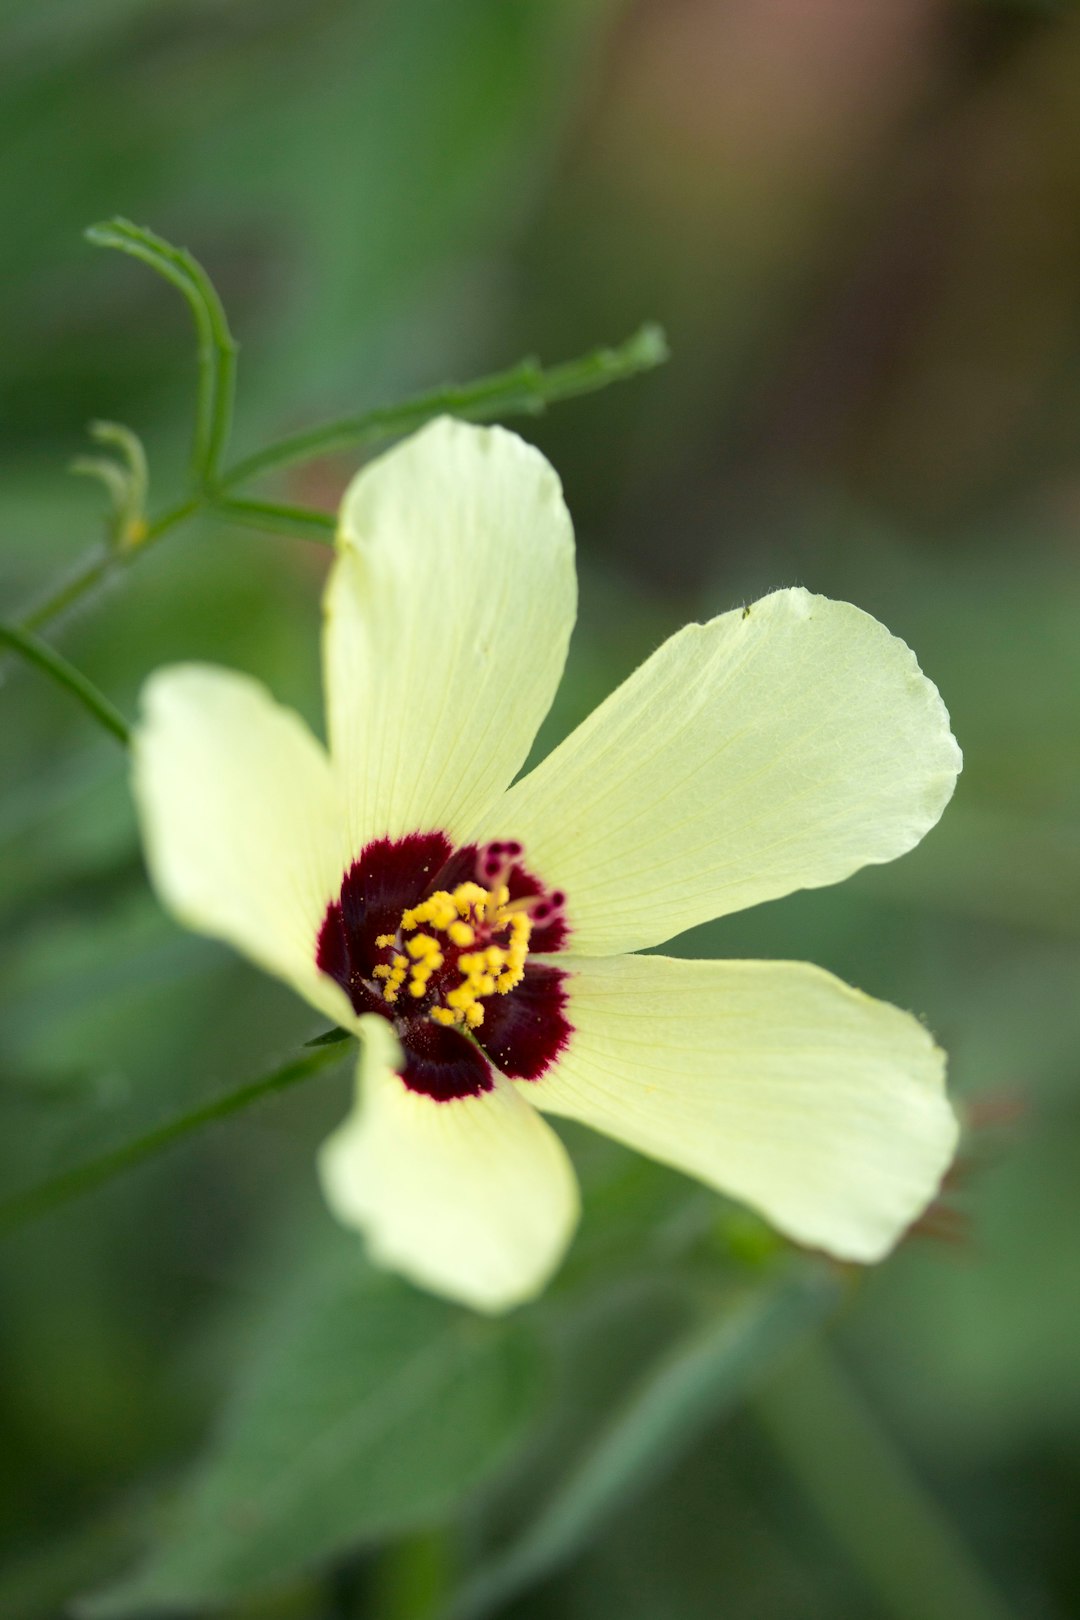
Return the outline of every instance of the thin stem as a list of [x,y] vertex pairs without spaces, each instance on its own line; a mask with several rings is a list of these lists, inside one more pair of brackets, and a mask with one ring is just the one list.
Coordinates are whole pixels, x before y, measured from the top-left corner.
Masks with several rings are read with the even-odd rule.
[[396,405],[338,419],[287,437],[235,465],[223,476],[222,488],[229,488],[267,470],[346,448],[357,448],[408,433],[438,415],[449,414],[477,422],[514,414],[540,415],[550,404],[599,389],[657,367],[669,356],[665,337],[660,327],[648,323],[618,347],[597,349],[577,359],[544,369],[534,360],[524,360],[511,369],[491,375],[464,386],[448,385]]
[[836,1297],[835,1284],[824,1273],[801,1270],[733,1307],[729,1300],[712,1320],[700,1325],[650,1370],[609,1422],[600,1437],[535,1516],[521,1536],[471,1575],[438,1620],[481,1620],[571,1560],[626,1501],[653,1483],[702,1430],[764,1380],[781,1354],[819,1322]]
[[140,545],[128,555],[135,555],[139,551],[144,551],[167,533],[204,509],[207,498],[202,495],[194,495],[172,507],[148,525],[147,531]]
[[[103,552],[98,549],[83,561],[72,576],[38,603],[19,623],[26,632],[39,629],[82,599],[109,575],[139,555],[170,530],[215,503],[225,517],[250,523],[259,511],[258,527],[269,528],[270,504],[223,499],[223,493],[258,473],[335,449],[367,447],[407,434],[438,415],[449,413],[474,421],[524,414],[540,414],[548,405],[627,379],[661,364],[668,352],[661,328],[648,324],[617,348],[606,348],[544,370],[531,360],[466,386],[442,388],[392,407],[381,408],[288,437],[235,465],[218,479],[216,503],[211,491],[201,490],[157,517],[138,546]],[[318,538],[334,524],[302,508],[276,507],[277,513],[305,511],[303,533]],[[287,532],[299,532],[295,524]]]
[[31,634],[65,612],[88,594],[106,578],[120,559],[121,553],[100,546],[87,553],[73,571],[27,611],[19,622],[19,629]]
[[119,217],[88,228],[85,236],[96,245],[114,248],[142,261],[178,289],[190,306],[196,328],[198,351],[198,391],[192,454],[192,479],[198,489],[215,488],[230,431],[235,383],[236,347],[220,297],[203,268],[187,250],[178,249],[152,231]]
[[61,615],[87,596],[113,573],[121,570],[135,557],[148,549],[158,540],[204,508],[206,500],[202,495],[191,497],[169,509],[150,524],[138,545],[112,548],[95,548],[70,575],[26,613],[19,622],[18,628],[26,632],[34,632]]
[[237,356],[237,347],[228,328],[224,310],[211,283],[207,282],[217,310],[220,314],[220,329],[215,319],[215,342],[217,350],[217,385],[206,460],[205,483],[210,488],[217,487],[230,436],[234,406]]
[[214,502],[214,510],[240,526],[300,536],[332,544],[337,525],[334,514],[294,505],[230,498],[220,498]]
[[130,731],[123,717],[104,694],[65,658],[32,633],[18,627],[0,624],[0,641],[43,672],[66,690],[107,730],[126,747],[130,742]]
[[242,1111],[263,1098],[286,1090],[341,1061],[341,1054],[338,1044],[311,1048],[274,1071],[176,1117],[41,1184],[0,1203],[0,1235],[104,1183],[151,1158],[204,1127]]

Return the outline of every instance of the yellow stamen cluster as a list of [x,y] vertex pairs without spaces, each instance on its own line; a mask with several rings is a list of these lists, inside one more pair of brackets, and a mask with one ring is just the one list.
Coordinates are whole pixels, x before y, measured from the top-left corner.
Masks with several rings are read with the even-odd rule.
[[445,993],[442,1004],[431,1007],[430,1016],[442,1025],[476,1029],[484,1020],[484,997],[507,993],[522,981],[532,923],[526,911],[513,907],[505,884],[488,891],[475,882],[465,882],[452,892],[438,891],[416,907],[404,912],[398,934],[378,936],[376,946],[393,951],[389,962],[375,967],[373,976],[381,981],[384,1000],[395,1003],[403,991],[419,1001],[428,993],[431,978],[446,964],[446,946],[456,947],[460,981]]
[[[384,999],[391,1003],[397,1000],[408,971],[408,958],[396,951],[389,964],[379,964],[374,969],[374,977],[383,981],[383,991]],[[395,935],[385,935],[377,937],[377,944],[381,947],[393,946],[395,942]]]

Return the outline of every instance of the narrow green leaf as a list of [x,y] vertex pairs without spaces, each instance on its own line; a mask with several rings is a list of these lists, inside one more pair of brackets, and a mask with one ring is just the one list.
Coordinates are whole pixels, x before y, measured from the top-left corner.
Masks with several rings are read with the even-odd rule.
[[118,250],[145,263],[180,291],[191,309],[197,333],[199,377],[191,472],[198,488],[211,488],[216,485],[231,426],[235,380],[236,348],[219,295],[202,266],[185,250],[179,249],[150,230],[119,217],[88,227],[86,237],[93,244]]
[[339,1027],[327,1031],[305,1043],[305,1047],[310,1048],[337,1044],[346,1041],[350,1038],[350,1032]]
[[449,385],[392,406],[342,418],[285,438],[233,466],[222,481],[227,489],[262,472],[346,448],[356,449],[407,434],[443,413],[479,422],[515,415],[537,415],[556,402],[592,392],[656,368],[668,358],[669,351],[664,331],[650,322],[617,347],[599,348],[579,358],[544,369],[535,359],[526,359],[509,369],[463,385]]
[[106,421],[94,421],[89,426],[90,436],[97,442],[119,451],[122,463],[111,457],[81,456],[70,462],[70,472],[92,477],[103,483],[110,495],[111,517],[109,528],[111,544],[118,547],[134,547],[145,538],[147,527],[145,515],[148,487],[148,466],[144,449],[137,435],[123,425]]
[[131,482],[129,473],[111,458],[82,455],[70,461],[68,470],[75,475],[90,477],[103,484],[109,496],[112,519],[121,521],[131,499]]
[[211,1604],[262,1590],[349,1548],[438,1522],[500,1467],[535,1411],[542,1386],[535,1343],[520,1319],[485,1321],[364,1268],[358,1243],[342,1235],[340,1256],[279,1304],[208,1459],[183,1491],[168,1524],[142,1570],[80,1606],[86,1620],[116,1620]]
[[73,696],[98,723],[126,747],[130,741],[130,733],[126,722],[108,698],[71,663],[30,631],[0,623],[0,643],[7,646],[44,673]]
[[145,506],[149,482],[149,472],[145,449],[138,435],[121,423],[99,419],[91,422],[88,427],[89,434],[96,442],[116,449],[121,455],[128,469],[137,511],[142,512]]
[[269,530],[316,540],[325,544],[332,544],[338,521],[333,514],[294,505],[253,500],[243,500],[223,497],[215,501],[214,510],[238,525],[265,531]]
[[277,1068],[269,1074],[243,1084],[76,1165],[0,1203],[0,1235],[96,1187],[160,1153],[194,1132],[243,1110],[267,1096],[280,1092],[312,1077],[341,1059],[334,1047],[323,1046]]
[[[216,502],[231,519],[264,529],[274,528],[322,539],[330,534],[334,519],[307,509],[224,497],[224,492],[256,474],[345,447],[371,447],[411,432],[440,414],[451,413],[476,422],[523,414],[538,414],[552,404],[633,377],[662,363],[669,353],[662,329],[649,323],[618,347],[601,349],[545,370],[531,360],[468,385],[442,388],[401,403],[337,421],[281,440],[234,466],[215,480]],[[200,490],[150,522],[138,545],[95,552],[81,561],[73,575],[48,593],[20,619],[21,630],[36,631],[93,592],[112,571],[148,549],[167,533],[204,509],[215,494],[200,483]],[[194,260],[170,248],[171,256],[157,257],[146,243],[161,244],[161,239],[131,227],[138,240],[120,232],[120,222],[91,228],[90,239],[131,253],[160,270],[192,303],[201,335],[205,325],[205,304],[186,271],[202,272]],[[217,352],[211,332],[201,377],[210,378]]]

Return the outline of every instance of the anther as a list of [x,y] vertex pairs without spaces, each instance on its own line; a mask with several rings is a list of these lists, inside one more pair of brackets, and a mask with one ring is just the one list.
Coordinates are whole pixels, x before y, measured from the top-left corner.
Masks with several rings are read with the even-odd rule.
[[[484,999],[512,991],[523,979],[534,917],[548,914],[565,900],[563,894],[526,896],[511,903],[508,881],[523,847],[515,841],[496,841],[477,853],[477,873],[488,881],[463,881],[451,892],[439,890],[403,913],[397,933],[378,936],[378,947],[389,951],[390,959],[372,970],[387,1003],[399,1002],[403,992],[409,1000],[425,1005],[425,1014],[442,1026],[476,1030],[484,1020]],[[456,969],[458,983],[450,982]]]

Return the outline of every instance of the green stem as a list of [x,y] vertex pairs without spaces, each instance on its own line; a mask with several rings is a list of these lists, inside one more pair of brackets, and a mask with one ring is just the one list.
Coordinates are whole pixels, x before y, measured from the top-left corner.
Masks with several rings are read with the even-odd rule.
[[0,643],[9,647],[64,688],[107,730],[126,747],[130,742],[130,732],[125,720],[104,694],[67,660],[32,633],[17,627],[0,624]]
[[878,1422],[824,1343],[807,1344],[788,1377],[773,1384],[756,1402],[756,1413],[794,1478],[799,1482],[817,1517],[876,1596],[881,1612],[897,1620],[1010,1620],[1008,1608]]
[[668,357],[666,339],[660,327],[649,323],[616,348],[600,348],[574,360],[545,369],[532,359],[464,386],[446,386],[393,406],[342,418],[285,438],[235,465],[222,480],[222,488],[229,488],[258,474],[302,460],[349,448],[358,448],[409,433],[438,415],[449,414],[473,421],[483,421],[508,415],[538,415],[553,403],[588,393],[655,368]]
[[332,544],[338,521],[333,514],[299,506],[245,499],[219,498],[214,503],[214,510],[240,526],[300,536]]
[[799,1271],[733,1308],[729,1300],[715,1318],[696,1329],[653,1367],[609,1422],[599,1438],[517,1540],[478,1569],[441,1614],[439,1620],[481,1620],[569,1562],[630,1498],[654,1483],[711,1421],[733,1406],[768,1375],[779,1356],[821,1319],[836,1297],[835,1284],[825,1273]]
[[33,632],[62,614],[89,593],[108,576],[115,564],[118,555],[114,551],[99,547],[86,555],[69,576],[60,582],[21,617],[19,628],[26,632]]
[[268,1074],[167,1121],[149,1131],[32,1188],[0,1203],[0,1235],[131,1169],[206,1126],[238,1113],[265,1097],[282,1092],[341,1061],[338,1044],[314,1047]]
[[208,441],[204,481],[207,488],[217,488],[231,431],[235,392],[237,347],[228,328],[223,308],[217,298],[216,290],[208,282],[221,318],[221,330],[215,329],[217,385]]
[[74,572],[30,609],[19,622],[18,629],[31,634],[60,616],[87,596],[113,573],[119,571],[169,532],[203,509],[205,501],[203,496],[193,496],[175,505],[150,524],[138,545],[97,548],[86,556]]
[[147,264],[178,290],[191,308],[197,336],[198,362],[198,389],[192,455],[192,478],[197,489],[215,488],[231,425],[235,379],[236,350],[223,305],[211,280],[195,257],[146,228],[119,217],[88,228],[85,236],[96,245],[116,249]]
[[530,360],[466,386],[442,388],[394,406],[347,418],[289,437],[233,466],[219,479],[214,492],[202,490],[156,518],[139,545],[90,554],[72,576],[29,611],[20,622],[21,630],[35,631],[71,607],[112,573],[146,551],[155,541],[193,515],[216,504],[223,516],[249,524],[270,528],[268,513],[304,515],[286,531],[321,539],[335,521],[305,509],[226,499],[225,492],[256,474],[335,449],[367,447],[407,434],[438,415],[450,413],[474,422],[518,414],[539,414],[550,404],[596,390],[656,367],[667,357],[666,341],[660,328],[647,324],[617,348],[604,348],[545,370]]

